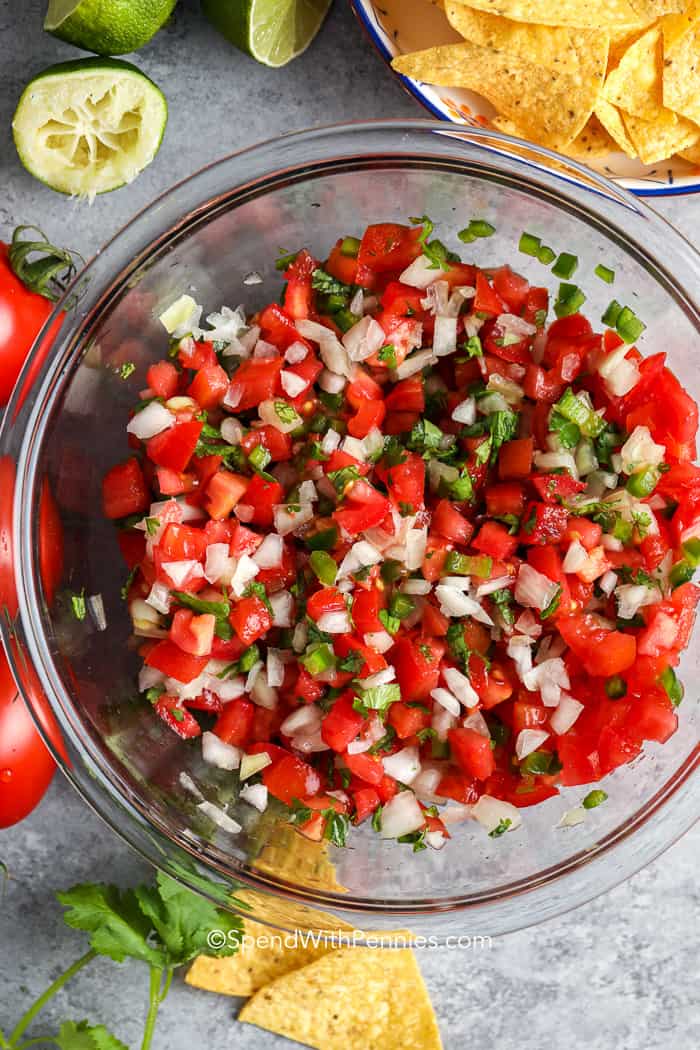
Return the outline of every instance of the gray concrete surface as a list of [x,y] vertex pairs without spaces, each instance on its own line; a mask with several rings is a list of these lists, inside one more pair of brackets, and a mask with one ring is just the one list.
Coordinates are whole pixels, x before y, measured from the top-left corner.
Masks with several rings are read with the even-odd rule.
[[[696,976],[700,944],[699,829],[695,829],[650,867],[614,891],[563,918],[496,942],[491,950],[474,953],[440,950],[421,953],[420,962],[438,1013],[446,1050],[476,1047],[504,1050],[547,1050],[564,1047],[591,1050],[690,1050],[700,1045],[700,1001]],[[9,123],[20,91],[31,75],[52,63],[77,54],[40,31],[44,5],[36,0],[0,0],[0,238],[21,222],[36,222],[58,243],[71,243],[87,256],[135,212],[174,181],[235,148],[289,129],[347,119],[421,115],[418,105],[401,91],[370,47],[343,0],[338,0],[321,36],[303,58],[281,72],[266,71],[233,50],[199,17],[194,1],[181,4],[171,25],[138,55],[138,63],[167,92],[171,123],[155,163],[131,186],[87,206],[58,197],[23,172],[12,146]],[[82,880],[135,881],[146,874],[136,858],[92,815],[62,780],[57,779],[39,809],[23,825],[0,833],[0,855],[13,875],[0,902],[0,1027],[9,1028],[26,1006],[82,949],[82,938],[64,926],[52,892]],[[139,1046],[147,993],[145,972],[137,964],[120,966],[100,961],[84,972],[55,1002],[29,1034],[38,1035],[70,1017],[104,1023],[132,1047]],[[156,1032],[154,1048],[271,1050],[292,1044],[234,1021],[237,1002],[191,990],[177,978]],[[657,209],[687,233],[699,227],[699,197],[662,200]]]

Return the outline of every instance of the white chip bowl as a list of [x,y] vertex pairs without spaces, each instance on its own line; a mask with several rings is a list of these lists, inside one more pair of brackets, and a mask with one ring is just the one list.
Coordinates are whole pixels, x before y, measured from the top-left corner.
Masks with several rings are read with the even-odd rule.
[[[355,13],[376,48],[389,66],[395,55],[404,54],[438,45],[461,41],[461,37],[448,25],[444,13],[430,0],[350,0]],[[700,167],[677,158],[654,165],[645,165],[628,157],[621,150],[591,162],[590,167],[619,183],[639,196],[651,197],[668,196],[700,192]],[[394,74],[402,84],[434,117],[453,123],[488,128],[497,111],[485,98],[468,89],[433,86],[400,74]]]

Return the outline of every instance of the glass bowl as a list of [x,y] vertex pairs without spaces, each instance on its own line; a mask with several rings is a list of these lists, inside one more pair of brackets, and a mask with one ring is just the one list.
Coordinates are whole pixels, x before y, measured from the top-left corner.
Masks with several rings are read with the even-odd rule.
[[[665,746],[648,745],[641,757],[604,780],[610,799],[577,828],[555,828],[563,812],[581,800],[585,787],[523,811],[523,827],[495,840],[472,821],[454,827],[446,849],[415,854],[361,826],[346,850],[310,844],[268,811],[256,824],[251,808],[235,801],[231,775],[202,765],[200,748],[177,739],[136,695],[137,655],[126,645],[131,628],[120,593],[126,574],[114,528],[100,513],[103,472],[128,454],[124,424],[151,363],[164,355],[168,340],[156,317],[185,291],[211,311],[223,303],[256,308],[280,294],[276,256],[304,244],[322,258],[340,234],[360,233],[368,223],[428,214],[449,246],[487,266],[508,260],[534,282],[557,284],[545,268],[516,249],[524,229],[580,257],[580,276],[602,263],[616,271],[615,289],[583,275],[589,317],[600,317],[612,293],[649,324],[640,344],[646,354],[663,348],[677,374],[696,399],[700,398],[700,373],[695,355],[700,333],[700,258],[678,233],[624,190],[571,161],[487,131],[411,121],[350,125],[290,135],[226,158],[170,190],[137,217],[100,252],[66,294],[64,323],[47,360],[35,355],[33,385],[26,371],[18,384],[0,436],[3,478],[16,469],[15,493],[4,492],[6,514],[12,498],[12,535],[1,543],[0,579],[6,592],[8,559],[12,560],[17,594],[2,597],[7,613],[1,626],[16,676],[40,723],[47,724],[43,693],[64,737],[64,752],[51,745],[67,777],[99,815],[143,856],[183,883],[275,926],[349,932],[405,929],[429,938],[501,934],[564,912],[620,882],[664,850],[692,824],[698,813],[699,718],[695,696],[700,648],[695,638],[679,666],[690,692],[680,709],[680,729]],[[47,483],[55,499],[64,531],[64,572],[55,599],[41,583]],[[202,818],[183,770],[213,799],[225,800],[245,830],[233,837]],[[66,592],[102,597],[105,619],[72,617]],[[473,217],[489,219],[497,234],[466,249],[454,236]],[[114,373],[127,360],[137,369],[126,381]],[[251,270],[262,275],[263,284],[243,285]]]

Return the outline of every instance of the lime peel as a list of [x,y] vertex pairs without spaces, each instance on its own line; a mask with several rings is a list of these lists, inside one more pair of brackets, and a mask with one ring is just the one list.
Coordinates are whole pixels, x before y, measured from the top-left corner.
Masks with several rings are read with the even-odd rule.
[[330,7],[331,0],[202,0],[202,10],[205,15],[227,40],[262,64],[275,68],[283,66],[306,50],[317,34]]
[[73,45],[100,55],[118,55],[137,50],[151,40],[169,18],[175,6],[176,0],[50,0],[43,28],[51,34]]

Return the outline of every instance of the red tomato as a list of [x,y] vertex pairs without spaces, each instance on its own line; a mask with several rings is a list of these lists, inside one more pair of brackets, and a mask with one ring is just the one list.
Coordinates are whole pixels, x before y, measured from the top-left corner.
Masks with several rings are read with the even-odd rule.
[[215,734],[226,743],[237,746],[243,746],[251,736],[255,713],[255,705],[250,701],[242,697],[228,702],[225,706],[214,727]]
[[423,380],[422,375],[418,375],[399,382],[392,388],[385,401],[387,412],[396,412],[405,413],[409,412],[422,413],[425,409],[425,400]]
[[334,511],[332,516],[335,522],[350,536],[355,536],[360,532],[380,525],[390,510],[390,501],[364,480],[358,479],[352,486],[345,496],[340,508]]
[[448,740],[452,754],[463,773],[478,780],[484,780],[491,775],[495,767],[495,761],[490,738],[468,728],[455,728],[448,731]]
[[112,519],[116,519],[145,512],[150,505],[151,497],[141,468],[137,460],[130,459],[110,469],[104,477],[102,485],[103,509],[105,516]]
[[174,426],[151,438],[146,443],[146,449],[149,459],[156,464],[178,472],[185,471],[198,443],[203,426],[201,421],[194,421],[178,423]]
[[207,512],[213,520],[222,520],[228,517],[234,508],[246,494],[250,498],[248,491],[252,484],[252,480],[244,476],[227,471],[221,471],[213,474],[206,487],[206,497],[204,505]]
[[191,682],[203,672],[209,660],[209,656],[197,656],[186,653],[169,639],[157,643],[149,652],[145,659],[145,663],[159,670],[165,675],[185,684]]
[[390,704],[387,721],[396,731],[397,736],[402,740],[415,736],[422,729],[427,728],[430,724],[430,715],[419,707],[412,707],[401,701]]
[[359,824],[374,812],[380,804],[380,799],[378,793],[372,787],[367,787],[352,792],[352,798],[355,811],[354,823]]
[[529,437],[514,440],[504,443],[499,452],[498,463],[499,477],[503,480],[522,480],[529,476],[532,468],[533,444],[533,439]]
[[355,257],[343,254],[341,249],[345,238],[340,238],[336,243],[324,267],[327,273],[343,283],[352,285],[357,283],[357,258]]
[[284,312],[295,320],[308,318],[313,311],[313,302],[312,275],[318,264],[306,250],[302,249],[285,273],[286,286],[284,296]]
[[196,615],[188,609],[179,609],[175,611],[169,634],[170,639],[185,652],[195,656],[205,656],[211,653],[216,621],[215,617],[211,614]]
[[54,761],[39,734],[25,702],[17,689],[4,653],[0,648],[0,827],[8,827],[20,821],[32,811],[44,795],[51,781],[55,768]]
[[273,525],[274,515],[274,507],[282,502],[284,494],[282,486],[276,481],[270,481],[256,473],[251,479],[247,479],[246,500],[246,506],[252,508],[251,524],[267,527]]
[[352,773],[363,781],[375,787],[382,785],[385,776],[382,762],[378,756],[365,752],[352,755],[345,753],[343,757],[344,764]]
[[184,708],[181,701],[176,697],[163,694],[158,699],[154,708],[159,717],[179,736],[183,739],[191,739],[201,735],[201,729],[197,721],[191,713]]
[[564,640],[579,659],[590,675],[607,677],[618,674],[628,669],[634,662],[637,650],[637,644],[634,636],[615,631],[600,625],[592,613],[559,618],[557,625]]
[[473,534],[474,529],[472,524],[454,506],[449,500],[443,499],[438,502],[433,512],[431,526],[433,530],[453,543],[467,544]]
[[317,772],[309,765],[297,757],[290,754],[286,754],[262,771],[262,780],[270,794],[290,807],[295,799],[301,799],[308,795],[313,796],[320,790],[320,779]]
[[369,225],[363,235],[357,259],[357,283],[364,286],[371,286],[374,274],[389,271],[403,271],[423,250],[419,239],[422,232],[422,227],[408,227],[392,223]]
[[228,389],[229,381],[228,375],[220,365],[216,364],[199,369],[187,391],[188,396],[194,399],[202,408],[210,409],[220,405]]
[[380,400],[366,400],[361,403],[355,416],[348,421],[348,432],[354,437],[362,439],[367,436],[372,429],[380,427],[386,414],[386,408],[384,402]]
[[401,689],[401,694],[404,701],[426,699],[438,684],[440,675],[440,663],[445,651],[445,645],[434,639],[417,641],[405,635],[397,641],[391,654],[391,659],[396,671],[397,680]]
[[353,708],[354,693],[349,692],[337,698],[329,712],[324,717],[321,726],[321,735],[326,744],[333,750],[337,752],[344,752],[351,741],[356,737],[363,727],[365,720],[363,716]]
[[146,378],[147,384],[155,396],[167,400],[175,395],[179,385],[180,374],[174,365],[168,361],[159,361],[149,367]]
[[477,801],[480,793],[475,780],[470,776],[455,772],[447,772],[438,783],[435,793],[441,797],[451,799],[464,804],[472,804]]
[[510,314],[521,315],[526,304],[530,287],[526,279],[515,273],[507,265],[495,270],[492,275],[493,287],[506,305]]
[[238,412],[257,407],[261,402],[272,398],[281,393],[280,376],[283,365],[283,358],[250,358],[243,361],[233,376],[227,397],[227,403]]
[[518,545],[518,538],[510,535],[506,527],[495,521],[487,521],[480,529],[472,544],[476,550],[499,560],[504,560],[510,557],[515,551]]
[[476,295],[473,301],[473,312],[480,315],[496,316],[506,312],[506,307],[503,301],[495,290],[490,285],[485,275],[479,270],[476,275]]
[[508,482],[491,486],[485,491],[486,505],[488,514],[494,517],[501,517],[507,515],[521,516],[524,508],[525,498],[523,486],[515,482]]
[[577,493],[582,492],[585,488],[584,482],[578,480],[569,474],[541,474],[532,476],[531,480],[541,498],[545,503],[556,504],[569,499]]
[[255,595],[237,600],[230,614],[229,620],[236,634],[244,646],[248,647],[267,633],[272,625],[272,618],[264,602]]

